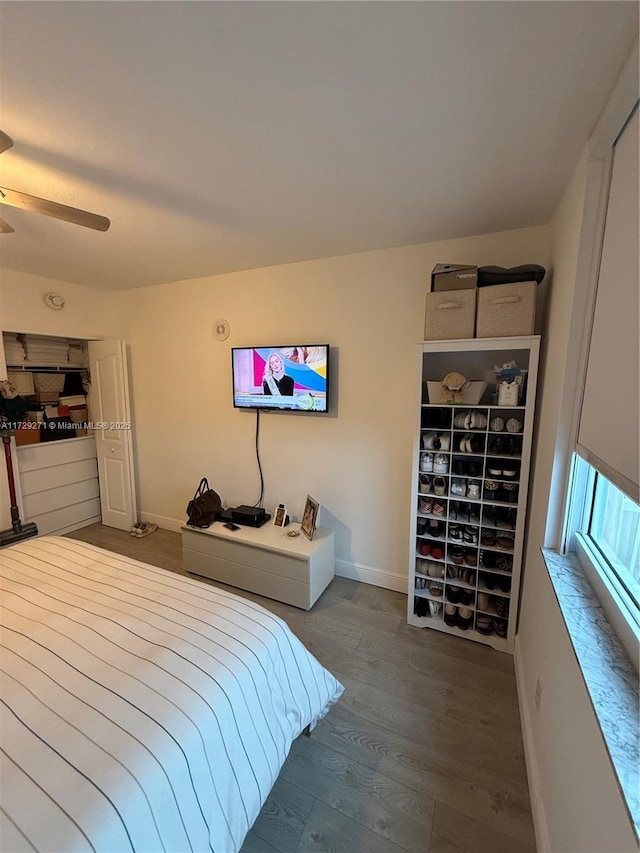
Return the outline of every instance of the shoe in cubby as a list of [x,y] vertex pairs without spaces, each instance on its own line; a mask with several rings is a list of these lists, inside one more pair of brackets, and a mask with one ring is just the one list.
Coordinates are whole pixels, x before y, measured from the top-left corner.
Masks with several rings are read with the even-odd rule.
[[457,619],[458,609],[454,604],[446,603],[444,609],[444,621],[447,626],[451,627],[455,627],[457,623]]
[[496,539],[496,548],[500,551],[505,551],[509,552],[513,551],[515,543],[515,538],[513,534],[505,532],[500,532]]
[[434,539],[443,539],[445,535],[445,524],[444,520],[439,520],[431,517],[428,521],[426,536],[427,535]]
[[424,473],[433,473],[433,454],[425,452],[421,454],[420,461],[420,471]]
[[472,627],[473,617],[473,611],[469,608],[461,605],[458,610],[456,625],[460,630],[467,630]]
[[466,497],[467,493],[467,484],[466,480],[459,478],[453,477],[451,480],[450,492],[452,496],[461,497]]
[[419,492],[422,494],[428,494],[432,493],[433,489],[432,477],[427,474],[421,474],[419,477]]
[[422,597],[416,596],[414,599],[414,614],[419,617],[423,618],[429,616],[428,600]]
[[437,453],[434,457],[433,462],[433,472],[436,474],[444,474],[448,473],[449,467],[449,459],[445,454],[441,453]]
[[502,484],[501,492],[502,498],[505,502],[512,503],[518,503],[519,497],[519,486],[517,482],[506,482]]
[[491,615],[483,613],[476,613],[476,631],[480,634],[487,636],[493,635],[493,619]]

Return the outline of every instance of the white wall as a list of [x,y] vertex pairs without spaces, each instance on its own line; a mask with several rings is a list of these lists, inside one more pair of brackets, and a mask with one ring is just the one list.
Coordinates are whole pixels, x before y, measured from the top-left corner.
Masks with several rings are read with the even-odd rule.
[[[146,288],[120,294],[124,337],[130,344],[133,397],[134,436],[139,480],[139,502],[145,517],[171,527],[183,522],[185,505],[203,474],[228,504],[255,503],[260,493],[254,446],[256,414],[233,410],[231,396],[230,346],[241,345],[328,342],[336,349],[336,395],[330,417],[272,414],[262,416],[260,445],[267,508],[283,500],[295,515],[300,515],[307,492],[322,504],[320,523],[336,530],[337,571],[406,591],[412,446],[416,415],[416,343],[423,339],[425,295],[433,266],[439,262],[512,265],[527,263],[548,264],[548,229],[543,227],[287,265]],[[214,339],[214,320],[227,317],[232,333],[225,343]]]
[[[75,337],[117,336],[117,296],[111,293],[105,293],[89,288],[41,277],[2,269],[0,281],[0,329],[25,332]],[[4,454],[0,460],[0,530],[10,527],[9,497],[5,471]],[[64,296],[66,301],[65,307],[57,312],[45,306],[44,295],[49,292],[55,292]]]
[[[6,330],[74,337],[94,337],[117,335],[118,299],[113,293],[106,293],[92,288],[10,270],[3,269],[0,278],[0,328]],[[66,299],[65,307],[59,311],[52,310],[45,304],[44,297],[47,292],[59,293]]]
[[[554,465],[565,463],[554,458],[558,436],[563,427],[560,418],[569,348],[574,345],[569,336],[576,283],[576,268],[587,172],[586,157],[582,158],[551,224],[553,280],[546,299],[547,317],[541,364],[541,381],[536,428],[537,438],[529,507],[529,527],[516,654],[519,691],[533,799],[540,851],[559,853],[628,853],[637,849],[631,825],[601,735],[540,550],[549,518],[561,512],[561,507],[549,499]],[[536,679],[543,685],[540,712],[535,709]]]

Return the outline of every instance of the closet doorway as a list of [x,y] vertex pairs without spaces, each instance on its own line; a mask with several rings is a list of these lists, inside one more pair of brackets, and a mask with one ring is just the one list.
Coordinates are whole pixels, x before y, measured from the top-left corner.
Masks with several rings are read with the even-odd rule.
[[[27,418],[41,422],[40,429],[29,429],[17,438],[14,456],[18,492],[23,519],[35,521],[41,534],[63,534],[101,520],[107,526],[128,531],[137,519],[129,389],[125,342],[115,339],[85,340],[4,331],[3,342],[8,377],[34,406]],[[71,418],[86,423],[86,427],[64,433],[48,427],[54,415],[71,410]]]

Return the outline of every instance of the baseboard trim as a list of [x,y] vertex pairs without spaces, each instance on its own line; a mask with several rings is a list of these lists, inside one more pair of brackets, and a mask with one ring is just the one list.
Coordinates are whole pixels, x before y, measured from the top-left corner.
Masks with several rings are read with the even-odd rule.
[[337,576],[355,580],[360,582],[403,593],[407,593],[407,577],[405,576],[383,571],[370,567],[344,561],[335,560],[335,573]]
[[141,522],[156,523],[159,528],[179,533],[182,526],[185,524],[186,520],[178,520],[157,515],[140,512],[139,517]]
[[533,731],[526,693],[524,668],[520,651],[519,639],[516,634],[514,652],[514,662],[518,700],[521,722],[525,755],[525,761],[529,787],[533,823],[536,840],[537,853],[551,853],[551,849],[539,771],[535,750]]

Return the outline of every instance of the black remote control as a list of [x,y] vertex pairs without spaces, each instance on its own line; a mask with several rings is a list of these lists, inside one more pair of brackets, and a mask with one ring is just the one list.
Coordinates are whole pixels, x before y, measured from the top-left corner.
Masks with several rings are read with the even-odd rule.
[[234,524],[236,523],[228,522],[223,525],[223,526],[228,529],[234,531],[239,530],[241,526]]

